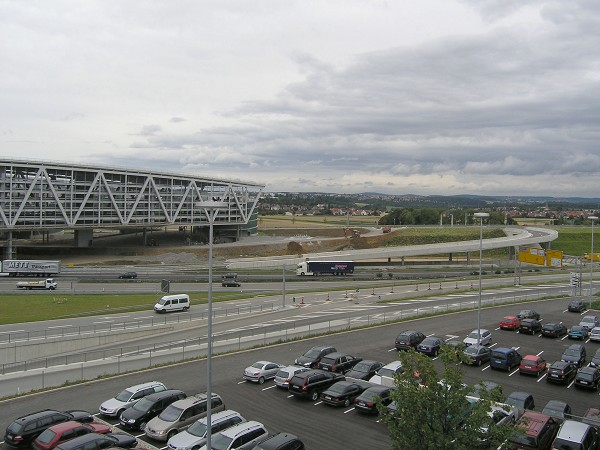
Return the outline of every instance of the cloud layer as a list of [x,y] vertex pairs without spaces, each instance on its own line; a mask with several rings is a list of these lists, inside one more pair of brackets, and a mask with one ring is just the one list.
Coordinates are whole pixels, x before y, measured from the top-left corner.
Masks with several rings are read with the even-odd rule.
[[194,1],[150,2],[146,1],[41,1],[0,3],[0,53],[4,65],[0,73],[0,142],[5,156],[186,172],[261,182],[271,191],[383,192],[388,193],[596,196],[600,169],[599,129],[600,103],[600,4],[594,1],[420,0],[397,2],[353,0],[328,1]]

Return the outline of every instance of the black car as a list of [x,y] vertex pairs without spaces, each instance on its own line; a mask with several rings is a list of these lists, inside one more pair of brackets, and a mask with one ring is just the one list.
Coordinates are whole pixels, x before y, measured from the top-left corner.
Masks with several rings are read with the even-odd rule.
[[349,370],[350,370],[357,364],[362,361],[362,358],[356,357],[345,353],[339,352],[333,352],[321,358],[318,364],[319,369],[333,372],[344,373]]
[[564,361],[555,361],[549,368],[547,374],[546,381],[556,383],[563,384],[567,384],[572,381],[575,377],[577,372],[577,367],[572,363]]
[[345,374],[347,378],[352,378],[364,380],[369,380],[382,366],[383,368],[383,363],[379,361],[369,360],[363,360],[358,363],[349,371]]
[[53,425],[69,421],[76,421],[84,423],[93,421],[93,415],[87,411],[73,410],[63,412],[47,409],[19,417],[12,422],[7,428],[4,436],[4,440],[6,444],[12,447],[30,447],[34,440],[46,429]]
[[344,376],[335,372],[329,372],[321,370],[310,370],[296,374],[290,381],[288,388],[289,392],[293,395],[300,398],[308,398],[314,401],[318,400],[320,393],[324,391],[337,382],[345,380]]
[[563,401],[559,400],[550,400],[543,409],[542,413],[554,418],[561,422],[568,418],[572,415],[572,410],[569,404]]
[[326,403],[335,406],[343,406],[347,407],[351,405],[356,398],[365,390],[370,386],[370,383],[358,380],[353,381],[349,381],[339,381],[321,393],[320,397],[323,403]]
[[534,310],[521,310],[517,315],[518,318],[522,320],[525,319],[533,319],[540,320],[540,314],[538,313]]
[[242,284],[237,281],[233,280],[226,280],[222,281],[222,287],[240,287],[241,285]]
[[335,347],[326,345],[322,346],[317,346],[313,347],[301,356],[295,359],[294,364],[310,368],[316,368],[322,357],[338,350]]
[[253,450],[304,450],[305,447],[302,441],[296,436],[292,434],[283,432],[275,435],[255,446]]
[[586,307],[584,302],[580,300],[574,300],[570,301],[567,308],[569,312],[576,312],[580,313],[584,311]]
[[408,330],[398,335],[395,340],[395,349],[400,350],[416,349],[419,344],[425,339],[425,335],[421,332]]
[[125,410],[119,417],[120,424],[124,429],[144,430],[147,422],[158,415],[168,406],[175,401],[186,398],[186,394],[183,391],[171,389],[152,394],[142,398],[133,405]]
[[466,358],[466,363],[479,366],[485,363],[490,361],[492,350],[486,346],[474,344],[465,348],[463,352]]
[[521,414],[526,410],[534,410],[535,406],[533,395],[527,392],[521,391],[515,391],[508,395],[505,403],[514,406],[518,408]]
[[371,386],[361,393],[354,401],[354,408],[360,412],[373,414],[378,412],[377,405],[377,400],[378,398],[383,406],[389,405],[391,398],[392,387],[378,385],[376,386]]
[[522,319],[519,329],[519,333],[526,334],[534,334],[541,331],[542,325],[539,320],[530,318],[531,319]]
[[54,448],[57,450],[87,450],[91,449],[98,450],[112,447],[127,448],[134,448],[137,444],[137,439],[131,435],[123,433],[112,433],[106,434],[91,433],[66,441]]
[[593,367],[583,367],[578,371],[576,376],[574,385],[577,387],[589,389],[598,390],[600,382],[600,371]]
[[444,343],[443,339],[439,337],[435,336],[429,336],[424,339],[420,344],[418,344],[416,349],[418,352],[426,354],[430,356],[437,356],[439,353],[441,347]]
[[573,364],[578,368],[584,366],[586,359],[586,350],[583,344],[572,344],[564,351],[561,357],[561,361],[569,362]]
[[567,328],[564,324],[560,323],[547,323],[542,326],[541,335],[545,337],[559,337],[563,336],[567,334]]
[[596,368],[600,368],[600,348],[596,350],[596,351],[590,362],[590,366]]
[[136,279],[137,277],[137,273],[135,272],[126,272],[120,275],[119,274],[119,279]]

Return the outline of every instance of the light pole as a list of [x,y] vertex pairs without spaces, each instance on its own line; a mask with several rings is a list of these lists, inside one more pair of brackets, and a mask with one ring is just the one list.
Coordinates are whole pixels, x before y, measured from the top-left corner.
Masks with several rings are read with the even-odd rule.
[[207,439],[206,444],[207,448],[211,449],[211,429],[212,425],[211,421],[212,399],[212,291],[213,285],[212,272],[213,266],[212,262],[213,258],[213,228],[214,222],[220,210],[228,208],[228,202],[212,201],[203,201],[196,204],[201,208],[203,208],[209,223],[209,237],[208,278],[208,312],[207,335],[207,413],[206,417],[207,423]]
[[478,337],[477,344],[479,345],[481,341],[481,330],[480,326],[481,320],[482,286],[482,261],[483,223],[483,219],[489,217],[489,213],[475,213],[473,216],[480,219],[480,235],[479,258],[479,290],[478,301],[477,324],[477,329]]
[[588,216],[588,218],[591,222],[591,243],[590,266],[590,309],[592,308],[593,296],[593,274],[594,252],[594,221],[599,218],[596,216]]

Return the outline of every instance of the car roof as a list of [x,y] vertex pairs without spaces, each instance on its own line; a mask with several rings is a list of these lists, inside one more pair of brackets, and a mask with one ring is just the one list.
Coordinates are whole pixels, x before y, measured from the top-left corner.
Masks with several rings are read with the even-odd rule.
[[525,360],[529,360],[536,361],[542,357],[538,355],[526,355],[521,359]]
[[241,433],[246,433],[249,429],[260,428],[265,428],[263,424],[259,422],[255,421],[247,421],[249,422],[244,422],[237,424],[222,431],[221,432],[222,435],[232,438],[234,438]]
[[550,416],[537,412],[526,410],[519,420],[518,423],[519,428],[525,430],[526,434],[537,436],[541,431],[545,425],[549,421],[553,419]]
[[[270,445],[278,446],[285,443],[292,441],[298,440],[297,436],[290,433],[281,432],[275,435],[262,442],[260,445],[262,447],[270,448]],[[277,446],[272,448],[278,448]]]
[[571,365],[571,363],[565,361],[559,360],[554,362],[553,362],[550,367],[563,367],[569,365]]
[[66,431],[74,428],[78,426],[82,426],[83,424],[79,422],[75,421],[70,421],[64,422],[57,424],[56,424],[50,427],[53,431],[58,433]]
[[580,350],[584,348],[584,345],[580,344],[572,344],[566,349],[573,349]]
[[403,366],[402,365],[401,361],[393,361],[383,366],[382,369],[384,368],[386,369],[390,369],[394,370],[399,368]]
[[[200,401],[206,401],[207,397],[206,393],[199,393],[188,397],[184,399],[179,400],[173,403],[173,406],[178,407],[186,407],[190,405],[194,404]],[[218,394],[212,392],[212,399],[221,398]]]
[[[224,420],[231,417],[239,417],[243,418],[243,416],[238,412],[234,410],[226,410],[216,413],[212,413],[211,416],[211,424],[216,423],[214,422]],[[209,418],[205,417],[202,418],[197,421],[200,422],[204,424],[206,424],[208,419]]]
[[332,352],[324,356],[324,360],[325,358],[330,359],[332,359],[343,356],[353,356],[345,352],[339,352],[335,351],[337,352]]
[[175,395],[182,394],[186,395],[183,391],[175,389],[170,389],[158,392],[149,395],[144,398],[151,401],[155,400],[158,400],[169,397]]
[[532,396],[530,393],[522,391],[515,391],[508,395],[509,398],[518,399],[524,399],[528,398]]
[[133,391],[138,391],[147,388],[159,385],[165,386],[162,382],[154,381],[151,382],[147,382],[125,388],[126,390]]

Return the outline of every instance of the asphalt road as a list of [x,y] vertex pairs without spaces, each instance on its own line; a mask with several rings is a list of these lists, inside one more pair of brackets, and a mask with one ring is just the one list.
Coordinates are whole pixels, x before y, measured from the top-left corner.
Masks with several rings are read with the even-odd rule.
[[[389,362],[397,358],[393,343],[396,334],[406,329],[418,329],[427,334],[437,334],[446,339],[465,337],[476,325],[476,312],[472,311],[385,326],[263,348],[215,358],[213,362],[213,391],[222,395],[228,408],[237,410],[247,418],[263,422],[271,432],[288,431],[299,435],[309,449],[330,448],[388,449],[390,444],[386,428],[373,417],[359,415],[351,409],[330,407],[319,403],[292,398],[268,382],[261,386],[243,381],[241,376],[243,368],[258,360],[269,360],[288,364],[308,348],[319,343],[333,344],[340,350],[365,358]],[[198,361],[75,386],[1,402],[0,425],[5,427],[15,417],[44,408],[97,410],[101,402],[113,396],[124,387],[149,380],[164,381],[168,387],[182,389],[190,394],[206,390],[206,361]],[[481,380],[494,381],[502,385],[505,394],[518,390],[530,391],[534,396],[537,410],[541,410],[549,399],[564,400],[571,404],[575,415],[582,415],[590,407],[598,407],[599,393],[581,391],[571,386],[559,386],[546,383],[544,377],[540,378],[520,376],[517,371],[509,373],[494,371],[487,366],[464,368],[466,382],[473,384]],[[516,347],[521,354],[542,354],[548,362],[559,359],[563,351],[571,342],[496,330],[499,318],[522,309],[520,304],[482,310],[481,327],[493,330],[493,346]],[[562,321],[568,326],[579,322],[581,315],[566,312],[566,299],[527,303],[527,308],[537,309],[545,322]],[[589,360],[600,344],[586,343]]]

